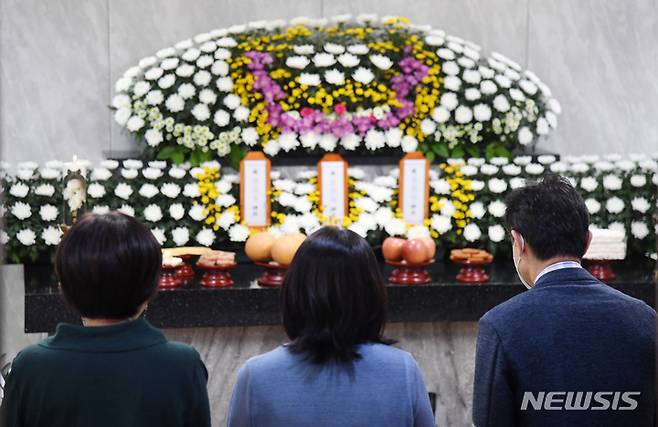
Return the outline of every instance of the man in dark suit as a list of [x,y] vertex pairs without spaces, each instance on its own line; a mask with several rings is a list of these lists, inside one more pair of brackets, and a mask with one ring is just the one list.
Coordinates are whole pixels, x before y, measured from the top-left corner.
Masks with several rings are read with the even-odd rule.
[[529,290],[492,309],[480,319],[477,347],[473,407],[473,421],[477,427],[502,426],[596,426],[635,427],[654,426],[656,405],[655,378],[656,313],[653,308],[598,281],[579,265],[591,241],[588,212],[582,199],[569,182],[556,176],[548,176],[540,183],[516,190],[507,197],[506,225],[512,236],[514,265],[522,282]]

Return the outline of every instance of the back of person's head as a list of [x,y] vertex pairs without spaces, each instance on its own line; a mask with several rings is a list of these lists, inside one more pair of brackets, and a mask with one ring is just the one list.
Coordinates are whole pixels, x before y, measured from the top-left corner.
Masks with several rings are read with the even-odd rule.
[[348,362],[360,358],[355,345],[370,342],[385,342],[382,337],[386,314],[386,294],[379,267],[372,249],[368,243],[354,232],[334,227],[324,227],[307,238],[297,251],[285,277],[282,293],[283,326],[292,342],[289,347],[294,353],[303,353],[315,364],[329,361]]
[[582,258],[587,248],[589,231],[589,216],[587,208],[582,198],[568,180],[553,174],[549,174],[540,182],[514,190],[506,197],[506,206],[505,221],[508,231],[514,230],[522,235],[535,256],[540,260],[546,260],[558,257],[569,257]]
[[56,273],[63,293],[68,302],[84,317],[103,319],[126,319],[136,315],[140,307],[156,293],[162,258],[160,246],[148,228],[132,217],[114,211],[103,215],[86,213],[67,231],[57,249],[55,264]]

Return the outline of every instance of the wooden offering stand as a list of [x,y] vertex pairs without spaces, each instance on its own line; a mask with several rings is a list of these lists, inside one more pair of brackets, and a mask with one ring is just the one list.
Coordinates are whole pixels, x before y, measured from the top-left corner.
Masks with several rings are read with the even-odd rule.
[[613,280],[615,276],[614,272],[611,266],[611,260],[588,260],[589,265],[587,269],[595,278],[603,282],[607,282]]
[[187,263],[192,257],[192,255],[182,255],[178,256],[183,260],[183,263],[179,265],[176,269],[176,275],[181,278],[185,281],[189,280],[195,276],[195,273],[191,265]]
[[255,264],[259,266],[265,268],[262,274],[257,280],[258,285],[262,287],[278,288],[282,287],[285,276],[288,266],[279,264],[272,262],[267,263],[263,262],[255,262]]
[[489,277],[483,267],[492,263],[492,260],[453,260],[454,263],[462,267],[456,277],[456,281],[463,283],[484,283],[489,281]]
[[389,265],[395,267],[388,279],[390,283],[401,285],[416,285],[427,284],[431,282],[431,278],[426,268],[434,262],[434,260],[427,261],[419,264],[411,264],[404,261],[396,261],[384,260]]
[[199,268],[203,269],[205,272],[201,278],[200,283],[201,287],[214,288],[225,288],[233,286],[234,282],[230,274],[230,270],[234,268],[237,264],[234,263],[230,264],[213,266],[209,265],[197,264]]
[[166,266],[162,265],[161,274],[159,279],[158,288],[161,290],[169,290],[177,288],[181,286],[185,283],[185,280],[178,275],[177,273],[179,266]]

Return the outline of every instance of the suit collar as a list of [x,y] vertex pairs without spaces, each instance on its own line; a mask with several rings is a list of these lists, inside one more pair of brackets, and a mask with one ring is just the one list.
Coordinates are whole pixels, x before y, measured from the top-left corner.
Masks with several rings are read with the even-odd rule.
[[142,317],[136,320],[124,322],[113,325],[96,327],[87,327],[69,324],[58,324],[55,335],[42,342],[41,346],[54,349],[96,353],[117,352],[134,350],[151,346],[166,342],[166,337],[158,330],[153,327]]
[[564,284],[572,284],[576,283],[581,284],[596,284],[601,283],[584,268],[567,268],[552,271],[545,274],[536,282],[533,288],[541,288],[549,286]]

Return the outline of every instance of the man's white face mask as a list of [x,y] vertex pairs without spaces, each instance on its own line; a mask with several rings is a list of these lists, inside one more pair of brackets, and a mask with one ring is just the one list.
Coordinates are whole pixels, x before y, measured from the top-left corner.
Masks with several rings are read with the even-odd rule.
[[516,271],[519,278],[522,283],[527,289],[531,289],[533,287],[524,279],[519,270],[519,265],[521,260],[520,255],[516,254],[514,241],[518,241],[518,245],[520,246],[520,251],[522,251],[525,245],[524,239],[520,233],[516,232],[515,233],[512,245],[513,245],[512,250],[513,260]]

